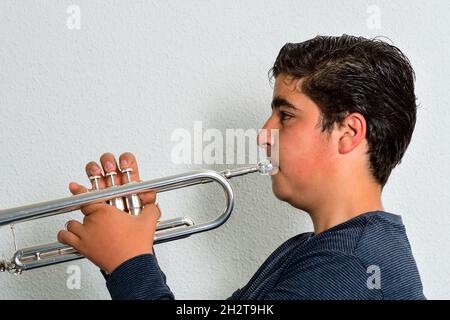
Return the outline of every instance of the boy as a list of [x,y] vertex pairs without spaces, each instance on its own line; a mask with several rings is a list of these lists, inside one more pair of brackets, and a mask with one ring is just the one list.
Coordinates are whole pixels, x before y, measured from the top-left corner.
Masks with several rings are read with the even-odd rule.
[[[314,232],[297,235],[284,243],[266,260],[246,286],[233,293],[232,299],[424,299],[421,281],[400,216],[385,212],[381,202],[381,192],[392,170],[400,161],[410,142],[416,119],[416,99],[414,91],[414,72],[408,60],[398,48],[381,41],[344,35],[340,37],[319,36],[301,43],[285,45],[281,50],[271,71],[275,81],[271,115],[263,127],[269,131],[277,128],[279,136],[279,170],[272,178],[272,188],[276,197],[309,214],[313,222]],[[107,204],[96,204],[82,208],[85,215],[83,224],[72,220],[58,235],[59,241],[73,246],[107,273],[107,286],[113,299],[173,299],[174,296],[166,284],[164,273],[160,270],[152,250],[153,236],[160,214],[154,193],[148,193],[141,197],[144,204],[143,213],[139,216],[131,216]],[[85,167],[89,176],[119,170],[113,154],[104,154],[101,158],[101,166],[92,161]],[[133,180],[140,180],[135,157],[127,152],[120,157],[120,168],[133,168]],[[69,188],[74,195],[88,190],[73,182]],[[271,152],[271,139],[260,139],[266,141],[267,153]],[[100,187],[108,186],[107,179],[101,179]]]

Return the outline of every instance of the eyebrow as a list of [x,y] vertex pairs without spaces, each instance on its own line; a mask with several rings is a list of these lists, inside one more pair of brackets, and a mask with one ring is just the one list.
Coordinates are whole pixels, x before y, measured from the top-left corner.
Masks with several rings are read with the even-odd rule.
[[283,106],[297,110],[300,110],[297,107],[285,99],[278,96],[272,100],[271,107],[273,109],[279,108],[282,106]]

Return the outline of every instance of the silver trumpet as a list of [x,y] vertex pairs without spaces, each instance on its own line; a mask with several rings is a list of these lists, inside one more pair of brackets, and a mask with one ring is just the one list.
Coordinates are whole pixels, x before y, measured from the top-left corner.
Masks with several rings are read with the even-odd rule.
[[[125,170],[128,183],[119,186],[111,184],[109,188],[101,189],[95,188],[98,177],[90,177],[94,186],[92,191],[83,194],[4,210],[0,210],[0,226],[46,217],[78,210],[82,207],[94,203],[106,202],[134,215],[140,213],[141,206],[138,194],[152,190],[158,193],[211,182],[216,182],[221,186],[225,194],[226,206],[222,213],[215,219],[204,223],[196,224],[189,218],[183,217],[159,222],[156,229],[154,240],[154,244],[180,239],[195,234],[215,229],[225,223],[231,215],[234,205],[234,192],[228,180],[234,177],[257,172],[264,175],[272,174],[274,167],[270,161],[266,160],[253,166],[231,169],[219,172],[208,170],[200,170],[142,182],[131,182],[129,169]],[[0,260],[0,271],[7,271],[14,274],[19,274],[23,271],[84,258],[78,251],[67,245],[57,242],[21,249],[16,251],[11,260]],[[114,182],[113,174],[107,176]]]

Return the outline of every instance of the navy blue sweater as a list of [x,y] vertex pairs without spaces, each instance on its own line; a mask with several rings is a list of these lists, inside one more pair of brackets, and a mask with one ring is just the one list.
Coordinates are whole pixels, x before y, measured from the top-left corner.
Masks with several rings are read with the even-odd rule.
[[[316,235],[309,233],[300,234],[286,241],[272,253],[246,285],[232,294],[230,300],[298,299],[425,299],[419,274],[402,221],[400,216],[380,211],[363,214]],[[123,263],[108,277],[106,284],[112,299],[174,299],[174,295],[166,284],[166,277],[159,267],[155,255],[147,254],[135,257]]]

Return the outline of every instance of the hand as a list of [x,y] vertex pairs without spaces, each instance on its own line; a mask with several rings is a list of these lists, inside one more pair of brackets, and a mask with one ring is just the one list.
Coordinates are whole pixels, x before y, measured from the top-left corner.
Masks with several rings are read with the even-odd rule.
[[[71,246],[102,269],[110,274],[122,263],[138,255],[152,253],[154,235],[160,215],[159,207],[155,205],[156,197],[156,192],[147,192],[140,195],[143,209],[140,215],[134,216],[105,203],[92,204],[82,207],[81,211],[84,215],[83,224],[73,219],[66,224],[66,230],[61,230],[58,234],[58,241]],[[115,184],[118,185],[126,183],[125,175],[121,174],[114,156],[110,152],[102,155],[100,159],[102,167],[95,162],[89,162],[86,166],[86,172],[88,176],[98,175],[103,177],[99,180],[99,188],[109,187],[109,181],[102,175],[102,169],[105,173],[116,171],[117,173]],[[120,156],[120,165],[122,169],[127,168],[134,169],[131,175],[132,181],[140,181],[137,163],[133,154],[125,153]],[[73,182],[68,186],[73,195],[88,192],[87,188]]]

